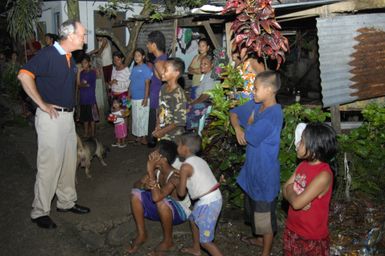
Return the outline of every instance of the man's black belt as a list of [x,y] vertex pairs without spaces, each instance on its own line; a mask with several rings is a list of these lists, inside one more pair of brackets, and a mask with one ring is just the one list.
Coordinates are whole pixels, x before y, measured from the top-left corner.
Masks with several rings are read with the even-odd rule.
[[54,107],[54,109],[60,112],[73,112],[74,109],[72,108],[68,108]]

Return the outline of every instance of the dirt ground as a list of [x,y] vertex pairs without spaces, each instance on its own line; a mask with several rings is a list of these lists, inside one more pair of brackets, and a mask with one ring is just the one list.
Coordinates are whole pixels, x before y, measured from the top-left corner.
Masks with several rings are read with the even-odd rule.
[[[78,203],[91,208],[91,213],[84,215],[56,212],[56,198],[52,203],[51,216],[58,226],[55,230],[46,230],[39,228],[31,222],[29,215],[33,198],[33,188],[36,171],[36,134],[34,128],[16,123],[3,123],[0,138],[0,209],[1,214],[0,255],[45,256],[62,256],[111,255],[124,255],[125,249],[135,234],[135,227],[130,211],[129,202],[130,192],[133,182],[144,174],[147,154],[151,151],[146,146],[131,145],[123,149],[111,148],[106,159],[107,167],[103,167],[97,159],[93,160],[91,170],[92,178],[86,178],[83,168],[77,171],[77,182]],[[225,208],[220,219],[216,235],[216,242],[226,255],[258,255],[259,248],[241,243],[239,238],[249,234],[249,228],[243,224],[242,213],[238,210],[232,210]],[[136,255],[145,255],[161,241],[161,228],[158,222],[146,221],[150,238]],[[168,255],[183,255],[178,252],[181,247],[189,245],[191,241],[189,225],[185,223],[174,228],[175,249]],[[110,145],[113,139],[113,127],[108,124],[98,127],[97,136],[105,145]],[[281,255],[281,244],[280,239],[276,238],[273,255]]]
[[[92,178],[87,178],[83,169],[78,169],[77,176],[78,203],[91,208],[91,213],[84,215],[56,212],[56,198],[52,203],[51,216],[58,226],[55,230],[44,230],[31,223],[30,214],[36,171],[36,134],[33,127],[22,122],[0,118],[0,211],[1,215],[0,230],[0,255],[11,256],[15,255],[28,256],[85,256],[89,255],[116,256],[124,255],[131,239],[135,237],[135,225],[130,212],[129,201],[132,184],[145,173],[146,159],[151,149],[141,145],[129,145],[125,149],[111,148],[106,159],[107,167],[102,166],[97,159],[93,160],[91,168]],[[384,203],[369,203],[365,198],[350,202],[332,202],[330,217],[331,245],[331,255],[385,255],[385,222]],[[244,225],[242,210],[232,208],[225,204],[220,217],[216,233],[216,242],[226,256],[260,255],[260,248],[244,244],[240,239],[250,235],[250,228]],[[134,255],[147,255],[161,240],[162,236],[160,222],[146,221],[150,240]],[[179,252],[180,248],[191,245],[191,236],[188,223],[174,227],[175,248],[167,255],[184,255]],[[113,143],[113,128],[111,124],[98,125],[97,137],[106,145]],[[279,222],[279,232],[275,238],[271,255],[275,256],[282,255],[282,243],[281,236],[283,225]],[[0,105],[0,112],[5,113],[4,109]]]

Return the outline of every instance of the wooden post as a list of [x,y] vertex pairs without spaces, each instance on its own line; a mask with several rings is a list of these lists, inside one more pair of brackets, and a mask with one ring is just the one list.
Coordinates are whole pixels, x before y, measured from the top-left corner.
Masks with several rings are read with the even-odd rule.
[[202,23],[204,26],[210,38],[210,39],[214,46],[214,48],[219,48],[220,46],[211,27],[208,21],[203,21]]
[[177,33],[178,23],[178,19],[174,19],[174,35],[172,43],[172,57],[175,58],[176,56],[176,51],[175,47],[176,49],[177,37]]
[[226,46],[227,54],[229,59],[232,60],[232,49],[231,42],[232,32],[231,28],[232,22],[226,22],[225,27]]
[[331,124],[332,126],[335,130],[337,134],[341,134],[341,119],[339,105],[335,105],[330,107],[331,117]]

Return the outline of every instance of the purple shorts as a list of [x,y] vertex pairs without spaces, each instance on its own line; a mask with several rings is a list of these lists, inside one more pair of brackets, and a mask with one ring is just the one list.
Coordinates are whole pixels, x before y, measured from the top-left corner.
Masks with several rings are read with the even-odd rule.
[[189,219],[195,223],[199,230],[199,235],[200,243],[208,243],[213,241],[214,237],[215,229],[219,215],[221,211],[222,205],[222,199],[220,199],[207,204],[195,205],[193,210],[189,218]]
[[[132,189],[132,195],[140,199],[142,203],[145,218],[155,221],[160,221],[160,219],[156,203],[152,200],[151,191],[138,189]],[[182,206],[173,198],[168,196],[168,197],[163,199],[163,202],[171,209],[173,216],[173,225],[177,225],[187,221],[188,218]]]

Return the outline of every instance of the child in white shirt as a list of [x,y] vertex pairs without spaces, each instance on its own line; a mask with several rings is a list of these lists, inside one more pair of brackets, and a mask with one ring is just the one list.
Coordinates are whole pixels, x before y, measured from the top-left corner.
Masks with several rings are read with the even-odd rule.
[[188,193],[192,200],[196,200],[194,207],[189,219],[192,231],[193,241],[193,246],[190,248],[183,248],[181,252],[197,255],[201,255],[200,245],[213,256],[222,255],[221,251],[213,242],[216,224],[222,207],[222,196],[219,189],[219,185],[209,166],[205,160],[195,155],[200,150],[201,144],[201,138],[196,134],[191,133],[182,135],[177,137],[178,151],[179,156],[185,159],[180,169],[180,181],[177,187],[177,192],[180,197],[184,197]]

